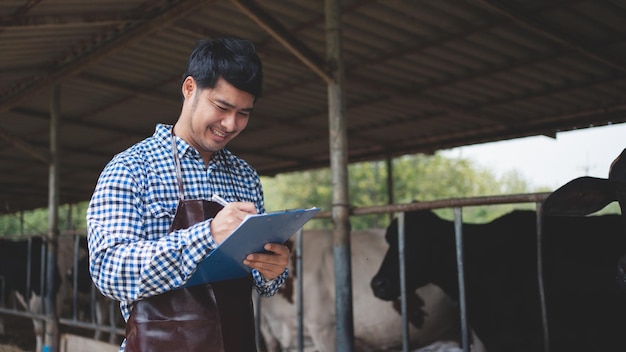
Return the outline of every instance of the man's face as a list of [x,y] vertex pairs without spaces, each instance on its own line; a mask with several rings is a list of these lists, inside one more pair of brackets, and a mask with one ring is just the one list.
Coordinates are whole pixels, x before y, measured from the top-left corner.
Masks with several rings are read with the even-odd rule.
[[239,90],[221,78],[216,83],[214,88],[199,89],[192,77],[188,77],[183,84],[183,92],[185,99],[183,110],[175,131],[177,135],[184,139],[191,145],[200,152],[207,164],[214,153],[224,147],[228,142],[236,137],[246,127],[253,108],[254,98],[252,94]]

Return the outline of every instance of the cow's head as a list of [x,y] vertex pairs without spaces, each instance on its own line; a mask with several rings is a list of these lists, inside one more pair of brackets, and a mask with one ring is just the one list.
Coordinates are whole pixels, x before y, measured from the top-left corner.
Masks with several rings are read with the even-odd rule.
[[[427,284],[435,281],[435,271],[445,265],[442,261],[445,252],[442,245],[443,236],[439,236],[445,231],[450,232],[450,227],[446,228],[446,222],[440,219],[437,215],[430,211],[405,212],[405,263],[407,291],[411,292]],[[372,279],[370,284],[375,296],[384,300],[393,300],[400,296],[399,256],[398,243],[398,222],[395,218],[386,231],[386,240],[389,244],[389,248],[377,273]]]

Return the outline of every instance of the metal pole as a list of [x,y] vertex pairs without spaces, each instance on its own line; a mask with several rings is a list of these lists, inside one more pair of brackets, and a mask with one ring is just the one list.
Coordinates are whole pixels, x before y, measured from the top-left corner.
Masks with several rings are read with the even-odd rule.
[[547,312],[544,283],[543,266],[543,251],[542,247],[543,237],[543,202],[536,202],[536,218],[537,236],[536,240],[537,244],[537,272],[538,284],[540,299],[542,322],[543,332],[544,352],[549,352],[549,334]]
[[[41,246],[39,249],[39,257],[41,258],[40,262],[39,275],[40,280],[39,285],[42,297],[42,301],[41,312],[46,313],[47,299],[47,292],[46,287],[48,286],[47,282],[48,278],[46,268],[48,267],[47,263],[47,259],[48,255],[47,254],[48,246],[46,242],[42,242]],[[28,302],[30,301],[30,297]]]
[[469,352],[468,326],[467,319],[466,296],[465,290],[464,267],[463,242],[462,223],[462,208],[456,206],[454,210],[455,234],[456,246],[457,266],[458,274],[459,296],[461,321],[463,352]]
[[261,301],[260,296],[255,289],[252,296],[253,304],[255,312],[255,343],[257,347],[257,350],[261,350],[261,346],[262,342],[260,328],[262,323],[261,316]]
[[329,126],[330,153],[333,188],[332,214],[334,225],[334,270],[335,274],[337,351],[350,352],[354,350],[354,336],[351,276],[351,260],[350,237],[347,154],[348,147],[344,92],[344,72],[342,52],[340,5],[338,0],[325,0],[327,59],[332,79],[328,84]]
[[43,352],[53,352],[58,351],[59,340],[58,329],[58,318],[56,310],[55,279],[55,273],[58,249],[57,244],[59,233],[58,224],[59,184],[59,176],[58,153],[59,151],[58,132],[60,116],[60,100],[59,87],[55,84],[52,88],[51,100],[50,151],[51,158],[49,168],[49,202],[48,206],[49,212],[49,225],[47,249],[47,263],[46,268],[47,286],[45,304],[46,319]]
[[[393,176],[394,178],[393,171],[393,158],[389,155],[388,155],[385,160],[386,169],[387,173],[387,185],[388,203],[389,205],[394,204],[395,201],[394,196],[394,190],[393,185],[394,187]],[[394,220],[393,219],[393,214],[391,211],[389,214],[390,221]]]
[[73,259],[72,282],[72,301],[73,319],[76,320],[78,319],[78,269],[79,271],[78,264],[79,260],[78,260],[80,248],[79,249],[80,244],[80,240],[79,235],[74,235],[74,242]]
[[409,343],[410,339],[408,325],[407,293],[405,251],[405,228],[404,224],[405,216],[405,212],[399,213],[397,218],[398,228],[398,242],[399,264],[400,285],[401,299],[401,303],[402,325],[401,325],[403,340],[403,352],[409,352]]
[[[25,301],[30,303],[32,284],[31,286],[32,274],[32,261],[33,257],[32,248],[32,237],[29,236],[27,242],[27,251],[26,274],[26,282]],[[38,253],[43,260],[42,253]],[[43,273],[40,268],[40,273]]]
[[[26,285],[25,298],[26,302],[30,302],[31,289],[32,267],[32,237],[29,237],[28,240],[27,257],[27,261],[26,266],[27,264]],[[24,235],[24,212],[20,210],[20,235]],[[15,308],[15,301],[14,306]]]
[[296,298],[297,320],[298,325],[297,332],[297,343],[298,351],[300,352],[304,351],[304,336],[303,317],[304,319],[303,300],[304,296],[303,291],[303,231],[301,228],[297,233],[296,260],[296,277],[297,293]]

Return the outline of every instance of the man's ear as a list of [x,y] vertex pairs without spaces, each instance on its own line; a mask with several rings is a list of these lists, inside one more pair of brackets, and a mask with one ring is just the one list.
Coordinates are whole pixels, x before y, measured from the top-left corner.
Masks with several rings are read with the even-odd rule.
[[190,97],[194,94],[193,93],[196,88],[196,84],[194,79],[190,76],[186,77],[182,84],[182,92],[183,96],[185,99]]

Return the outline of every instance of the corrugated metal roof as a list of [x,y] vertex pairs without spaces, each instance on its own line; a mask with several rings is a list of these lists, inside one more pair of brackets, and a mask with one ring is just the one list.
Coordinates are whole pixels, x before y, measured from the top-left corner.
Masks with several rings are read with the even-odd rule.
[[[61,203],[88,199],[101,169],[114,154],[151,134],[156,123],[175,123],[180,110],[180,79],[190,50],[198,39],[229,34],[253,40],[264,62],[265,80],[264,95],[258,102],[247,130],[229,146],[265,175],[329,165],[327,93],[325,80],[310,65],[325,73],[326,41],[324,2],[304,0],[276,1],[228,0],[123,0],[7,0],[0,2],[0,206],[5,213],[47,205],[48,165],[31,154],[48,156],[51,86],[58,83],[61,96]],[[626,0],[564,1],[532,0],[402,1],[342,1],[343,56],[347,70],[345,90],[350,161],[381,159],[385,157],[539,134],[554,136],[557,131],[626,122]],[[276,29],[275,35],[267,32],[267,26]]]

